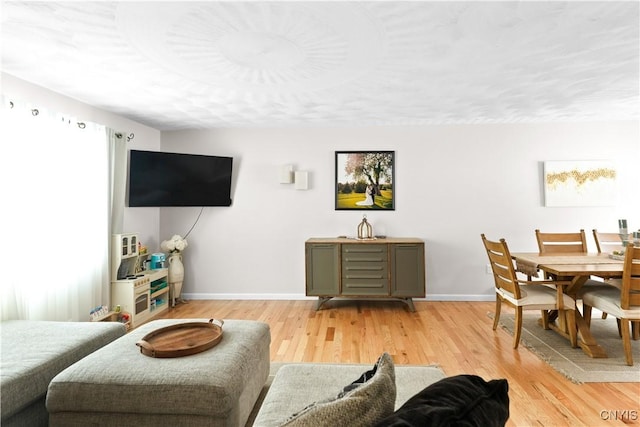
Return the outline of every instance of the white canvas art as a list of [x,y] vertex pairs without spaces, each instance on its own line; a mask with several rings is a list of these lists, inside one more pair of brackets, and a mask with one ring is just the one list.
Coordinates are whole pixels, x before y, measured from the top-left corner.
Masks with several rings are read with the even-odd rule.
[[544,166],[544,176],[545,206],[549,207],[602,206],[612,206],[616,204],[617,196],[617,171],[611,161],[545,161]]

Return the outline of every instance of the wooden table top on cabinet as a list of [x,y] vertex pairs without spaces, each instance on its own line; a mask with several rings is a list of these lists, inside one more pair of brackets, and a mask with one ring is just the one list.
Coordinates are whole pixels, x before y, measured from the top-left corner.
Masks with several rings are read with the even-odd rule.
[[390,237],[367,239],[360,239],[353,237],[339,236],[337,237],[318,237],[310,238],[305,242],[310,243],[355,243],[378,244],[385,244],[420,243],[425,242],[421,239],[413,237]]

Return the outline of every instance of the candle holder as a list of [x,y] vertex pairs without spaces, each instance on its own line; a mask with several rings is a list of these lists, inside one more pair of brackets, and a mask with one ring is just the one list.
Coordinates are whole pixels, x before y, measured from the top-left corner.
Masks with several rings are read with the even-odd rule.
[[374,238],[373,237],[373,233],[371,224],[367,221],[366,215],[363,215],[363,217],[362,222],[358,225],[357,232],[357,238],[361,240],[370,239]]

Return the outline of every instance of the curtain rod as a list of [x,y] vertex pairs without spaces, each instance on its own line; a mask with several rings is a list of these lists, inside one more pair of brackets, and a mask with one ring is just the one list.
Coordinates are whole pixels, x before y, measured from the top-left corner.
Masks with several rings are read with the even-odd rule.
[[[134,133],[130,133],[126,138],[128,143],[130,141],[135,137]],[[122,138],[123,136],[123,134],[121,133],[117,133],[114,135],[118,138]]]
[[[128,143],[129,142],[134,139],[135,136],[134,133],[130,133],[126,138]],[[35,116],[39,115],[39,110],[35,108],[31,109],[31,113],[34,117]],[[87,125],[83,122],[77,122],[77,124],[80,129],[85,129]],[[116,138],[122,138],[124,134],[117,132],[119,133],[115,133]],[[13,101],[9,101],[9,105],[10,109],[14,109],[14,103]],[[64,117],[62,117],[62,121],[64,121]],[[70,119],[68,122],[71,123]]]

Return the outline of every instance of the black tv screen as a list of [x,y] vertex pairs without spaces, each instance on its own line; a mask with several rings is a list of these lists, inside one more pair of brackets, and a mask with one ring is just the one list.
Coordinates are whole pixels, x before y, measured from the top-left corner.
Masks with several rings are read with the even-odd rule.
[[129,161],[128,206],[133,207],[205,206],[231,206],[231,183],[233,158],[217,156],[171,153],[134,150],[130,150]]

